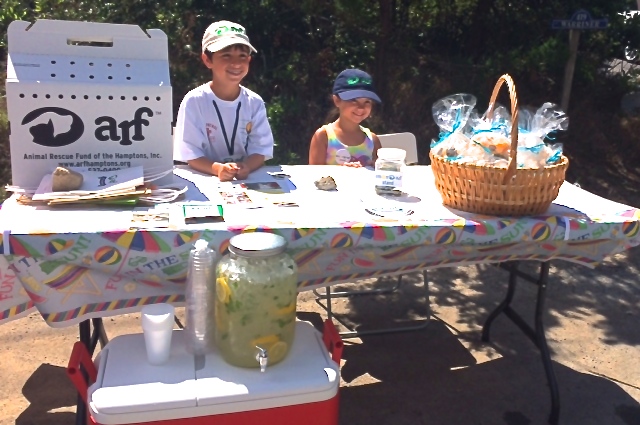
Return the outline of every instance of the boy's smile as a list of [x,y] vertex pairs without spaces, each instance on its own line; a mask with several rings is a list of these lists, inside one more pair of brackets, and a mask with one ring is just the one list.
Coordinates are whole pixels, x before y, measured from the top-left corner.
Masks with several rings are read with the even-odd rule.
[[233,84],[238,85],[248,73],[251,56],[244,46],[233,45],[212,54],[210,60],[204,53],[202,57],[204,63],[212,71],[213,77],[212,82],[215,84],[224,84],[222,85]]

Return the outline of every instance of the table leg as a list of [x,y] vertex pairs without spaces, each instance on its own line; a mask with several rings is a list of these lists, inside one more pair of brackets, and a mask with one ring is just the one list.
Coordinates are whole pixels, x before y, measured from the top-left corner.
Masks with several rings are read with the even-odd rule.
[[[98,343],[103,347],[107,344],[108,340],[101,317],[93,319],[85,320],[79,324],[79,339],[86,347],[90,355],[92,356]],[[77,399],[76,422],[75,420],[76,425],[85,425],[87,416],[87,407],[79,394]],[[86,380],[86,372],[81,370],[85,377]]]
[[[402,282],[402,275],[399,275],[394,286],[382,289],[372,289],[356,291],[333,292],[330,286],[326,286],[324,295],[314,289],[313,291],[316,296],[316,303],[327,312],[327,316],[330,321],[336,321],[347,329],[350,327],[343,320],[332,312],[332,297],[352,297],[364,295],[391,293],[399,289]],[[432,314],[431,313],[429,283],[427,273],[427,269],[423,269],[422,272],[426,303],[425,322],[420,324],[409,326],[400,326],[381,328],[363,331],[351,330],[339,332],[340,337],[344,339],[361,337],[367,335],[377,335],[401,332],[406,332],[420,330],[425,328],[429,325]],[[322,302],[325,299],[326,303]]]
[[[79,324],[79,339],[90,351],[91,341],[91,324],[90,320],[85,320]],[[79,393],[77,397],[76,419],[75,421],[76,425],[86,425],[86,406]],[[81,369],[82,373],[85,374],[85,371]]]
[[[543,320],[544,305],[550,265],[548,261],[540,263],[540,271],[537,278],[526,273],[518,270],[518,262],[503,263],[499,266],[510,272],[507,293],[504,299],[488,317],[483,327],[481,340],[488,343],[491,325],[497,316],[503,313],[513,322],[532,340],[539,350],[547,378],[551,399],[551,410],[548,421],[552,425],[558,425],[560,405],[558,385],[544,331]],[[534,329],[517,313],[510,307],[514,295],[518,277],[536,285],[538,289],[534,317]]]

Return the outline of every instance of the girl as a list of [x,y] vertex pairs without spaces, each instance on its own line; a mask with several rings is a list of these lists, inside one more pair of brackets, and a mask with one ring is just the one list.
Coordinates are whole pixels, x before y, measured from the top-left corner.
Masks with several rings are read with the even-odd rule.
[[343,165],[353,167],[373,166],[377,157],[377,151],[380,147],[380,142],[377,136],[368,129],[359,125],[371,114],[374,101],[380,103],[380,99],[374,91],[373,84],[371,76],[362,70],[354,69],[348,69],[341,72],[336,79],[333,86],[333,101],[339,112],[339,116],[337,120],[316,130],[310,142],[309,165]]

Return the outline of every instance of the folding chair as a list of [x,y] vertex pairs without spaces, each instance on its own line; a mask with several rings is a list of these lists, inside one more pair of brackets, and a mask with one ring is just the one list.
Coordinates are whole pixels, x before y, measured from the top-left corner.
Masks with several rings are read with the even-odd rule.
[[416,138],[412,133],[408,132],[397,133],[378,135],[382,148],[397,148],[405,150],[407,154],[405,161],[408,165],[415,165],[419,163]]
[[[331,306],[331,301],[332,297],[349,297],[363,295],[379,295],[392,293],[400,288],[402,281],[402,275],[399,275],[392,287],[332,292],[331,287],[326,287],[324,293],[320,293],[317,289],[313,291],[316,296],[316,303],[324,309],[327,313],[328,319],[337,321],[348,329],[349,327],[339,318],[333,312]],[[418,163],[418,155],[416,139],[412,133],[406,132],[402,133],[398,133],[378,135],[382,148],[399,148],[406,151],[406,164],[411,165]],[[423,282],[427,303],[425,315],[427,320],[423,323],[413,326],[381,328],[363,331],[352,330],[340,332],[340,336],[347,338],[378,334],[417,330],[425,327],[428,323],[431,314],[429,302],[429,289],[426,269],[422,271]],[[322,302],[326,300],[326,304]]]

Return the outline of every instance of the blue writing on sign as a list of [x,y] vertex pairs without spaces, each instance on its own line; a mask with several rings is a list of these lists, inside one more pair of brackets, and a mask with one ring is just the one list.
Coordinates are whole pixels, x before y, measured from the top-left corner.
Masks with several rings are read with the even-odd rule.
[[608,27],[608,19],[605,18],[595,19],[591,17],[590,13],[585,10],[581,9],[576,11],[569,20],[555,19],[552,22],[551,28],[554,29],[596,30],[600,29],[604,29]]

